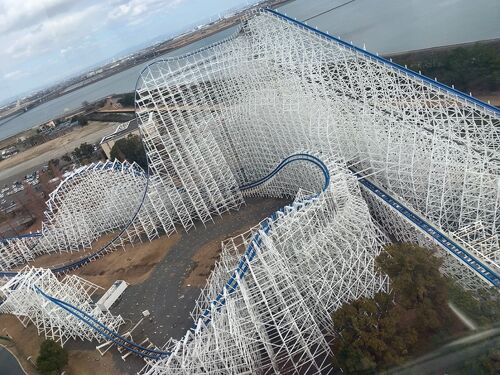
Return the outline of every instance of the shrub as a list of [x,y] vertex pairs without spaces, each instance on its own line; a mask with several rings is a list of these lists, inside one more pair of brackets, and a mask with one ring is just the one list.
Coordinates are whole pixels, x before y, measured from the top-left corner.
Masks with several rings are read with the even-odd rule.
[[52,340],[49,339],[42,342],[39,355],[36,361],[36,367],[38,371],[41,375],[49,375],[56,371],[60,373],[68,361],[68,355],[66,350],[62,348],[59,344]]

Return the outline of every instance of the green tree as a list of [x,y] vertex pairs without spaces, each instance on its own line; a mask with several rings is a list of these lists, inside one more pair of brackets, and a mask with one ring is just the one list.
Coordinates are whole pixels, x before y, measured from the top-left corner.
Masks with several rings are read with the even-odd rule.
[[77,148],[76,147],[72,153],[75,158],[76,159],[81,162],[85,160],[90,158],[94,152],[94,146],[85,142],[78,147]]
[[335,354],[334,363],[348,373],[371,373],[381,368],[397,365],[403,363],[416,340],[416,333],[413,327],[408,327],[402,323],[405,310],[399,306],[394,305],[391,294],[379,293],[373,298],[362,298],[351,303],[344,305],[333,314],[333,321],[338,333],[338,337],[334,342],[332,350]]
[[479,361],[484,372],[484,374],[500,374],[500,349],[498,348],[490,349],[488,353],[481,357],[480,357]]
[[406,64],[411,70],[420,71],[425,75],[431,78],[437,77],[438,80],[449,85],[454,85],[460,90],[466,92],[472,91],[473,92],[498,91],[500,88],[500,49],[498,44],[484,43],[477,43],[470,46],[465,46],[443,50],[439,50],[422,54],[418,53],[399,57],[396,57],[397,62],[402,65]]
[[143,146],[142,142],[139,136],[131,134],[128,137],[117,140],[110,151],[110,159],[116,159],[122,161],[126,160],[130,162],[135,162],[140,165],[143,169],[147,169],[147,161],[145,152]]
[[85,126],[88,125],[88,120],[86,116],[80,115],[76,115],[72,117],[71,121],[74,122],[79,122],[77,123],[81,126]]
[[68,361],[68,355],[66,350],[62,348],[59,344],[52,340],[48,339],[43,341],[40,347],[40,352],[38,358],[37,356],[36,365],[38,372],[42,375],[49,375],[56,371],[60,373]]
[[32,147],[36,145],[40,144],[44,142],[44,138],[42,134],[35,134],[26,139],[25,144]]
[[50,178],[59,177],[63,176],[59,167],[60,163],[60,160],[56,158],[55,159],[51,159],[48,163],[48,167],[47,171]]
[[55,158],[50,160],[49,159],[48,165],[59,166],[60,162],[61,161],[57,158]]
[[449,299],[454,304],[469,317],[472,317],[475,323],[482,327],[490,327],[500,322],[500,300],[495,289],[482,289],[474,292],[474,295],[469,291],[464,290],[460,285],[451,280],[447,280],[448,282]]
[[135,103],[135,94],[133,93],[125,93],[127,94],[123,94],[123,95],[118,101],[122,106],[127,107],[133,107]]
[[495,375],[500,373],[500,349],[498,349],[500,344],[500,340],[498,338],[491,343],[493,347],[484,351],[483,353],[479,354],[472,358],[467,360],[459,365],[460,367],[456,373],[463,374],[472,374],[491,375]]
[[440,260],[434,257],[430,251],[413,244],[394,244],[386,247],[385,251],[376,260],[378,269],[390,277],[392,289],[390,294],[378,293],[372,298],[362,298],[344,305],[333,314],[332,318],[337,336],[332,345],[335,365],[341,368],[348,373],[373,373],[402,363],[424,343],[428,343],[430,337],[442,332],[447,322],[453,318],[447,303],[447,282],[439,272]]
[[447,304],[448,298],[448,290],[446,281],[438,270],[442,261],[434,256],[431,251],[414,244],[395,244],[386,247],[386,251],[379,256],[377,263],[380,270],[388,275],[391,281],[397,303],[406,309],[415,311],[416,319],[423,324],[416,326],[421,333],[439,328],[450,316],[450,311]]

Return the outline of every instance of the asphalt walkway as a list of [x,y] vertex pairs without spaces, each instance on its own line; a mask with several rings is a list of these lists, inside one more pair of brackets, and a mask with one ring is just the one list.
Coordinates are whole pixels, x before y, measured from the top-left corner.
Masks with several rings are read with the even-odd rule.
[[[115,314],[121,314],[123,318],[132,320],[134,323],[140,320],[142,311],[149,310],[151,314],[151,320],[145,319],[133,333],[134,341],[141,341],[147,337],[155,344],[160,346],[167,342],[168,338],[181,339],[185,333],[193,324],[190,314],[200,293],[200,288],[183,286],[184,280],[195,265],[192,258],[203,245],[218,239],[222,240],[235,232],[241,233],[255,225],[275,211],[287,204],[287,200],[264,198],[246,198],[247,205],[236,212],[227,213],[204,226],[197,222],[197,228],[182,234],[182,238],[169,252],[161,263],[157,265],[151,276],[144,282],[138,285],[129,286],[124,293],[120,302],[110,310]],[[120,366],[122,371],[132,371],[140,364],[130,356],[124,364]]]

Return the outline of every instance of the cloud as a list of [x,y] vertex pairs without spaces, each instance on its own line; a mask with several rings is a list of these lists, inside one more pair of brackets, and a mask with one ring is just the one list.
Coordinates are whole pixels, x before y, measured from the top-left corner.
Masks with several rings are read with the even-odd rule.
[[28,58],[37,54],[42,54],[49,51],[60,51],[60,53],[68,52],[70,48],[72,48],[71,44],[82,38],[98,26],[99,22],[100,7],[96,5],[54,17],[32,27],[24,32],[19,34],[9,46],[5,50],[9,56],[16,59],[23,58]]
[[18,79],[27,75],[27,73],[20,70],[16,70],[7,73],[3,75],[3,78],[7,80],[14,80]]
[[[0,88],[0,99],[13,96],[12,87],[18,92],[26,91],[81,70],[120,53],[134,45],[140,45],[156,36],[160,30],[172,31],[184,19],[171,19],[176,11],[182,12],[179,5],[189,3],[187,0],[0,0],[0,78],[7,84]],[[213,9],[212,2],[207,0],[193,10],[193,17],[203,16],[205,11]],[[138,32],[139,26],[144,28]]]
[[12,59],[24,59],[50,52],[65,56],[77,47],[74,43],[79,43],[82,38],[102,29],[108,24],[118,22],[129,26],[133,26],[143,22],[145,18],[153,13],[164,12],[177,6],[185,0],[116,0],[91,2],[80,0],[25,0],[21,2],[6,0],[0,0],[0,44],[3,48],[0,54]]
[[20,1],[4,0],[0,0],[0,33],[9,33],[15,31],[19,31],[41,22],[48,17],[53,17],[66,12],[78,2],[74,0],[26,0]]
[[114,20],[126,17],[129,18],[139,17],[156,11],[163,10],[175,7],[185,0],[121,0],[123,1],[118,0],[112,8],[108,14],[108,17],[113,20]]

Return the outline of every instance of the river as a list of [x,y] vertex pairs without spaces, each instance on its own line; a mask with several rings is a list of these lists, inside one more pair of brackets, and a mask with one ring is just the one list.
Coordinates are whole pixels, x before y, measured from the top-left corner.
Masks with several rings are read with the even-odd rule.
[[[389,54],[406,51],[496,38],[500,38],[500,1],[490,0],[359,0],[296,0],[282,6],[278,10],[300,20],[307,20],[308,24],[338,36],[359,46],[365,45],[368,50],[382,54]],[[22,131],[38,125],[81,106],[83,101],[92,102],[109,95],[133,91],[139,73],[149,63],[144,63],[52,100],[0,125],[0,140]],[[159,58],[178,55],[200,48],[230,35],[236,28],[231,28],[164,55]]]

